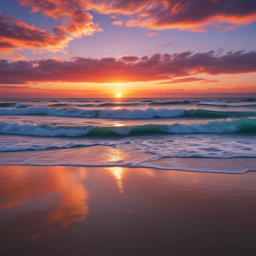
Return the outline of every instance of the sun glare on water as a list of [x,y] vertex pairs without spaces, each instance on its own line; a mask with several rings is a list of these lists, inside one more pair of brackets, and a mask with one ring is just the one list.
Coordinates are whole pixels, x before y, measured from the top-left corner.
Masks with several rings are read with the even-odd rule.
[[121,93],[117,93],[116,96],[117,98],[118,96],[118,98],[122,96]]

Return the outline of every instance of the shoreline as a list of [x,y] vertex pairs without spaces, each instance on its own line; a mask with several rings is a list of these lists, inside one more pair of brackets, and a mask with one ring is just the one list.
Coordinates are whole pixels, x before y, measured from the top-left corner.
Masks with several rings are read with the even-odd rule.
[[66,165],[68,164],[62,165],[61,164],[55,165],[29,165],[23,164],[25,165],[19,164],[0,164],[0,167],[16,166],[17,167],[21,166],[28,167],[72,167],[77,168],[75,167],[94,168],[112,168],[116,167],[121,168],[142,169],[149,169],[163,171],[169,171],[186,172],[191,173],[189,172],[196,173],[200,173],[219,174],[233,174],[231,175],[238,174],[245,174],[253,172],[256,172],[256,168],[255,170],[246,170],[243,172],[230,172],[220,171],[200,170],[194,170],[174,169],[157,167],[145,166],[134,166],[114,165]]
[[191,172],[225,173],[234,174],[239,173],[241,174],[256,171],[256,158],[248,157],[219,158],[187,157],[161,157],[148,153],[141,153],[131,152],[119,149],[102,146],[97,146],[93,147],[77,148],[54,150],[37,150],[13,152],[0,152],[0,165],[7,166],[13,166],[17,165],[26,166],[69,166],[92,167],[115,167],[148,168],[152,168],[160,170],[173,170]]

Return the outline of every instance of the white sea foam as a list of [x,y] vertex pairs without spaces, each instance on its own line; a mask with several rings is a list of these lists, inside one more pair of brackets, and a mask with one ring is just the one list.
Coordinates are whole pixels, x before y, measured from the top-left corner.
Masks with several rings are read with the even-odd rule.
[[213,101],[201,101],[198,103],[196,104],[201,105],[216,105],[225,104],[228,102],[226,101],[215,100]]
[[48,125],[39,125],[31,123],[20,123],[8,122],[0,121],[0,133],[5,134],[25,135],[36,136],[68,136],[75,137],[79,136],[86,135],[94,128],[93,126],[77,127],[70,127],[60,126],[56,127]]
[[90,118],[95,117],[104,118],[139,119],[148,119],[158,117],[166,118],[171,117],[175,117],[180,116],[184,114],[185,109],[168,109],[164,108],[160,109],[149,108],[143,109],[114,109],[94,110],[66,109],[60,109],[51,107],[41,106],[36,107],[29,107],[20,109],[12,108],[8,108],[0,109],[0,115],[44,115],[66,117],[81,117]]
[[[150,167],[162,169],[171,169],[188,170],[210,172],[217,170],[221,167],[214,164],[212,158],[226,159],[226,167],[221,169],[225,172],[233,173],[238,172],[245,172],[245,170],[255,170],[255,164],[248,164],[256,161],[256,147],[255,138],[247,138],[245,139],[241,136],[231,137],[216,135],[202,135],[198,141],[197,136],[191,135],[164,135],[160,141],[159,138],[150,136],[141,138],[137,136],[115,140],[103,140],[99,139],[95,140],[83,139],[79,140],[75,139],[26,137],[12,136],[1,136],[0,147],[0,151],[6,151],[1,155],[0,164],[39,165],[61,165],[94,166],[121,166]],[[232,166],[232,160],[226,158],[233,158],[236,164],[242,156],[248,159],[240,162],[240,166]],[[206,161],[201,160],[200,164],[194,165],[196,158],[204,158]],[[7,151],[24,151],[25,149],[34,151],[20,153],[6,152]],[[44,150],[42,149],[65,149],[63,150]],[[84,147],[82,148],[73,148],[75,147]],[[4,148],[8,145],[8,149]]]
[[27,104],[25,104],[17,102],[15,105],[15,108],[26,108],[30,106]]

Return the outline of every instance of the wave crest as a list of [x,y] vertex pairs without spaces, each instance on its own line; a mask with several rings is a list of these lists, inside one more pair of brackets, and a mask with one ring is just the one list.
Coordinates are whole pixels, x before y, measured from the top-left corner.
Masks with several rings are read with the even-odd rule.
[[25,135],[32,136],[46,136],[53,137],[57,136],[72,137],[76,137],[89,135],[94,136],[104,136],[127,135],[161,134],[165,133],[176,134],[188,134],[199,133],[203,134],[208,133],[216,134],[225,133],[233,133],[256,134],[256,119],[240,119],[238,120],[230,120],[214,121],[206,123],[194,124],[189,125],[176,123],[171,125],[156,125],[152,124],[122,127],[108,127],[86,126],[64,126],[42,125],[27,123],[15,123],[0,121],[0,133],[3,134]]
[[217,111],[206,110],[198,108],[194,109],[179,109],[157,108],[143,108],[131,109],[127,108],[109,109],[85,109],[63,108],[61,109],[52,107],[42,106],[34,107],[30,106],[25,108],[20,106],[20,108],[4,108],[0,109],[0,115],[43,115],[65,117],[99,118],[122,119],[141,119],[164,118],[180,117],[199,118],[222,118],[251,116],[255,116],[255,113],[253,112]]

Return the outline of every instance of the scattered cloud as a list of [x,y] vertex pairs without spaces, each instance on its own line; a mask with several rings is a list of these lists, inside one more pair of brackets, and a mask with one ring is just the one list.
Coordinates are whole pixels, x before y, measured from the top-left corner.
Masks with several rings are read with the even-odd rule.
[[169,44],[162,45],[157,48],[165,48],[173,45],[171,44],[173,43],[167,43]]
[[159,30],[164,29],[171,29],[188,30],[194,32],[206,32],[206,26],[215,23],[221,24],[223,23],[227,23],[235,25],[244,25],[249,24],[256,20],[256,4],[255,0],[245,0],[241,1],[227,0],[223,1],[217,0],[208,1],[196,0],[133,0],[129,1],[125,0],[97,0],[99,1],[88,0],[88,9],[92,9],[100,13],[115,15],[126,15],[130,18],[126,24],[128,26],[137,26],[146,28]]
[[[9,17],[0,16],[0,52],[11,53],[15,50],[21,50],[24,48],[52,51],[62,51],[72,39],[80,37],[93,35],[97,31],[103,31],[100,27],[92,21],[93,17],[89,12],[91,11],[103,14],[109,14],[113,19],[120,15],[127,16],[126,26],[136,26],[154,30],[171,29],[188,30],[194,32],[205,32],[208,25],[212,25],[219,28],[223,31],[232,30],[256,21],[256,0],[250,0],[237,1],[231,0],[219,1],[185,0],[133,0],[129,1],[125,0],[64,0],[18,0],[20,5],[31,7],[30,12],[34,13],[38,12],[48,17],[52,17],[62,23],[49,32],[26,23],[20,19],[8,16]],[[123,21],[119,20],[112,23],[115,25],[124,25]],[[158,33],[152,32],[148,32],[148,37],[154,36]],[[228,25],[224,29],[222,24]]]
[[167,43],[169,44],[166,44],[154,47],[146,49],[145,52],[146,52],[158,49],[163,48],[169,47],[173,45],[172,43]]
[[32,49],[33,54],[44,54],[46,52],[38,50],[34,49]]
[[74,37],[80,37],[84,35],[92,35],[96,31],[102,30],[96,25],[92,21],[92,15],[85,11],[88,11],[87,5],[87,1],[79,0],[65,0],[67,1],[59,0],[18,0],[19,4],[23,6],[31,6],[32,8],[31,12],[33,13],[38,12],[42,13],[42,14],[55,19],[58,19],[64,23],[55,29],[57,29],[61,31],[69,34]]
[[74,52],[64,51],[63,51],[64,54],[72,54],[73,56]]
[[148,37],[152,37],[158,35],[158,33],[150,32],[148,33],[146,33]]
[[125,62],[135,62],[139,60],[139,58],[135,56],[125,56],[121,57],[121,60]]
[[165,82],[157,83],[160,84],[173,84],[180,83],[184,83],[193,82],[206,80],[202,78],[188,77],[189,78],[185,78],[177,79]]
[[171,84],[182,83],[195,82],[210,83],[215,83],[220,81],[216,80],[211,80],[202,78],[188,77],[186,78],[182,78],[168,81],[159,83],[157,84]]
[[15,52],[15,53],[12,54],[11,59],[14,60],[24,60],[28,58],[20,54]]
[[86,12],[86,4],[82,1],[43,0],[18,0],[19,4],[25,6],[31,6],[32,8],[31,12],[40,12],[44,15],[60,20],[62,24],[52,30],[52,34],[44,30],[28,24],[19,19],[12,17],[5,17],[0,15],[0,52],[11,53],[15,50],[22,50],[23,48],[36,49],[44,49],[50,51],[61,51],[66,47],[68,42],[74,38],[83,36],[84,35],[92,35],[97,31],[103,31],[97,24],[92,23],[92,15]]
[[31,26],[21,21],[15,19],[5,18],[2,16],[0,16],[0,52],[9,53],[13,52],[13,50],[21,50],[24,48],[31,48],[29,49],[38,48],[50,50],[59,50],[63,49],[66,45],[72,38],[69,36],[62,30],[56,28],[53,35],[49,33],[44,30],[37,28],[33,25]]
[[115,21],[111,24],[120,26],[124,25],[122,21],[120,19],[119,21]]
[[[227,23],[237,25],[246,25],[251,23],[256,20],[256,2],[253,0],[236,1],[232,0],[220,1],[185,0],[184,0],[161,0],[157,1],[140,1],[140,4],[145,7],[138,12],[137,16],[131,18],[126,24],[128,26],[137,26],[146,28],[159,30],[164,29],[171,29],[188,30],[194,32],[204,32],[206,31],[205,27],[215,22],[220,23]],[[125,5],[125,0],[122,0],[123,4]]]

